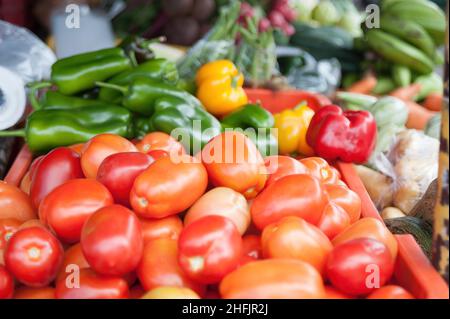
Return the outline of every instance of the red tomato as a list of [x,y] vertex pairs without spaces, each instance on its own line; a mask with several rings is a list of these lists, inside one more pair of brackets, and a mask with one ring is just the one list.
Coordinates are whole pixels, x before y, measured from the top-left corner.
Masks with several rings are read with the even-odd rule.
[[164,238],[152,240],[145,245],[143,257],[137,269],[137,274],[141,284],[146,292],[155,288],[164,286],[171,287],[183,287],[190,288],[197,292],[199,295],[203,295],[205,288],[204,286],[189,279],[180,267],[177,259],[178,253],[178,245],[176,240]]
[[81,244],[79,243],[70,247],[65,251],[62,265],[56,279],[56,281],[64,280],[68,275],[72,273],[73,268],[71,267],[76,266],[80,269],[90,268],[90,266],[83,254]]
[[69,181],[53,190],[42,202],[39,211],[40,219],[50,227],[61,240],[67,243],[74,243],[79,242],[83,225],[90,215],[99,209],[113,204],[113,198],[111,194],[105,186],[95,180],[89,179],[78,179]]
[[221,296],[225,299],[318,299],[326,297],[322,279],[320,275],[315,268],[308,264],[299,260],[279,259],[267,259],[269,260],[256,261],[245,265],[232,272],[224,278],[220,285],[220,290]]
[[29,196],[17,187],[6,183],[7,182],[0,181],[0,219],[16,219],[22,222],[24,222],[30,219],[37,218],[31,202]]
[[351,190],[347,186],[341,185],[329,184],[324,186],[330,202],[340,207],[346,211],[350,218],[350,223],[353,223],[360,219],[361,213],[361,200],[357,194]]
[[10,299],[13,297],[14,291],[14,280],[10,273],[4,267],[0,265],[0,299]]
[[91,139],[88,143],[86,143],[83,149],[81,159],[81,163],[84,174],[88,178],[96,178],[99,166],[100,166],[104,159],[113,154],[125,152],[137,152],[137,149],[132,142],[120,136],[112,134],[100,134]]
[[414,296],[403,288],[399,286],[393,285],[389,285],[380,288],[371,293],[367,298],[368,299],[415,299]]
[[261,230],[268,225],[277,221],[286,216],[296,216],[301,218],[312,224],[317,224],[321,217],[323,210],[326,205],[327,201],[326,195],[319,180],[308,175],[291,175],[282,178],[273,183],[266,188],[256,197],[251,206],[251,213],[254,224]]
[[329,256],[326,267],[326,274],[333,286],[343,292],[353,296],[367,295],[376,289],[382,287],[386,282],[390,280],[394,270],[394,260],[391,255],[387,246],[381,242],[370,238],[361,238],[349,241],[336,246]]
[[185,227],[180,235],[179,242],[179,262],[181,267],[186,273],[190,277],[196,281],[206,284],[212,284],[220,282],[221,279],[238,266],[242,252],[242,240],[237,228],[231,220],[222,216],[212,216],[204,217]]
[[21,222],[15,219],[0,219],[0,249],[5,249],[7,243],[11,237],[19,228],[21,224]]
[[324,209],[322,216],[317,225],[320,230],[330,239],[332,239],[344,231],[350,224],[350,218],[346,211],[342,208],[333,203],[329,203]]
[[348,295],[341,292],[335,288],[330,286],[327,286],[325,287],[326,299],[353,299],[353,296]]
[[322,183],[327,184],[334,184],[340,181],[340,175],[338,171],[334,168],[329,165],[327,161],[319,157],[310,157],[299,160],[307,169],[310,174],[315,177],[319,179]]
[[178,216],[172,216],[161,219],[141,219],[141,223],[144,243],[145,244],[152,240],[160,238],[166,238],[176,240],[178,240],[180,234],[183,228],[183,223]]
[[398,244],[396,239],[383,223],[383,222],[375,218],[368,217],[361,219],[350,226],[332,240],[333,245],[336,246],[340,244],[354,239],[361,238],[372,238],[381,242],[385,244],[389,249],[393,258],[395,259],[397,255],[398,249]]
[[195,203],[189,210],[184,218],[184,222],[186,226],[199,219],[205,216],[212,215],[220,215],[229,218],[235,225],[241,234],[244,234],[249,226],[251,217],[248,204],[246,198],[241,194],[229,188],[223,187],[219,187],[213,189],[206,193],[199,199]]
[[76,179],[85,177],[81,168],[80,155],[68,148],[62,147],[53,150],[42,158],[36,168],[31,182],[30,197],[35,208],[38,209],[41,202],[47,195],[57,187],[63,184],[69,180]]
[[51,287],[34,288],[26,287],[21,287],[16,290],[16,291],[14,295],[14,299],[55,299],[55,288]]
[[111,155],[104,160],[98,169],[97,180],[108,188],[114,198],[116,204],[118,204],[129,207],[131,206],[129,200],[132,187],[136,178],[155,161],[151,156],[137,152],[132,153],[119,153]]
[[83,227],[81,238],[81,244],[84,256],[93,270],[102,275],[117,276],[122,276],[135,270],[142,256],[143,250],[143,241],[141,225],[139,220],[131,210],[119,205],[113,205],[101,209],[96,212],[88,219]]
[[82,269],[79,273],[79,280],[73,280],[73,286],[68,286],[65,280],[57,282],[56,287],[56,298],[59,299],[127,299],[129,296],[129,290],[128,283],[123,278],[117,277],[107,277],[101,276],[89,269]]
[[63,249],[59,241],[47,230],[41,227],[33,227],[17,231],[10,239],[5,252],[5,261],[6,267],[17,280],[26,285],[32,287],[41,287],[46,286],[54,280],[63,260]]
[[253,198],[264,188],[267,178],[266,170],[263,159],[257,148],[251,140],[241,133],[227,131],[213,138],[203,149],[200,155],[203,162],[208,172],[208,175],[212,184],[217,187],[222,186],[230,188],[242,194],[248,199]]
[[279,221],[269,225],[264,230],[261,238],[263,254],[266,258],[275,258],[298,259],[308,263],[315,267],[321,273],[323,273],[327,257],[334,248],[328,238],[316,227],[297,217],[291,216],[283,218]]
[[189,208],[205,192],[208,182],[207,172],[204,166],[195,159],[187,155],[180,156],[180,161],[174,162],[171,158],[167,157],[161,158],[154,163],[140,175],[136,179],[130,195],[130,201],[134,211],[144,218],[162,218],[177,214]]
[[146,135],[136,146],[139,151],[145,154],[153,154],[154,151],[163,151],[170,156],[178,156],[186,154],[186,152],[182,144],[175,139],[171,136],[165,133],[161,132],[153,132]]
[[266,183],[266,187],[276,181],[283,177],[291,175],[302,174],[307,174],[308,172],[307,168],[301,163],[297,160],[289,156],[270,156],[265,158],[265,163],[269,177]]
[[36,219],[32,219],[25,222],[20,225],[19,229],[22,229],[34,227],[41,227],[46,228],[46,226],[40,221],[42,220]]
[[261,241],[261,237],[257,235],[247,235],[242,238],[243,247],[243,255],[251,258],[255,260],[261,259],[263,254],[262,251]]

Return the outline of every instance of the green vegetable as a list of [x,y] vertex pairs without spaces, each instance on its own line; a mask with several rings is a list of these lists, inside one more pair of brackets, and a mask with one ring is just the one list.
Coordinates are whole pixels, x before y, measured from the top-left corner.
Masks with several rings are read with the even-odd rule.
[[442,78],[438,74],[433,72],[427,75],[423,75],[416,78],[414,82],[416,84],[420,84],[421,86],[421,90],[420,92],[415,98],[416,101],[422,100],[430,94],[433,93],[442,93],[444,89],[444,86]]
[[312,18],[312,13],[315,7],[319,4],[319,0],[290,0],[289,3],[290,7],[296,12],[296,16],[298,21],[306,22],[310,22]]
[[109,106],[112,104],[98,100],[94,99],[87,99],[73,96],[69,96],[62,94],[57,91],[47,91],[44,95],[42,100],[38,101],[35,97],[35,92],[32,88],[30,94],[30,99],[32,106],[34,110],[39,110],[46,109],[44,110],[61,109],[75,109],[85,107],[92,107],[90,108]]
[[411,70],[406,66],[397,64],[392,67],[392,76],[396,85],[400,87],[405,87],[411,84],[412,74]]
[[398,127],[404,127],[407,121],[408,117],[408,109],[404,102],[397,98],[389,96],[387,96],[379,99],[376,103],[369,107],[368,111],[370,111],[374,116],[376,120],[378,128],[381,130],[388,125],[394,125]]
[[323,0],[314,8],[313,13],[313,19],[318,22],[322,25],[333,25],[337,23],[341,18],[340,12],[339,11],[335,6],[332,1],[327,0]]
[[396,84],[392,78],[384,76],[380,76],[377,81],[377,83],[375,87],[372,91],[373,94],[379,95],[383,95],[387,94],[392,91],[396,88]]

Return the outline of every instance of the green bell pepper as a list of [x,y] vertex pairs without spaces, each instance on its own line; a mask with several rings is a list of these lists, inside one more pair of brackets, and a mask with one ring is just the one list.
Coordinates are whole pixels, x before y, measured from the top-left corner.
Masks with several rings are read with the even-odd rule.
[[84,107],[76,109],[58,110],[38,110],[32,113],[27,119],[25,128],[21,130],[0,132],[0,136],[20,136],[24,137],[31,151],[38,153],[46,152],[56,147],[65,146],[86,142],[93,137],[99,134],[108,133],[119,135],[130,139],[134,134],[133,129],[132,114],[127,109],[117,106],[108,106],[104,107],[88,108]]
[[[139,77],[161,80],[164,82],[171,84],[176,84],[179,78],[176,64],[165,59],[154,59],[143,63],[132,69],[126,71],[115,76],[107,82],[111,84],[122,85],[128,85]],[[114,89],[104,87],[100,89],[99,95],[99,99],[106,101],[113,102],[120,101],[121,93]]]
[[95,83],[99,81],[104,81],[126,70],[131,69],[132,65],[130,60],[121,48],[111,48],[92,52],[85,53],[69,57],[59,60],[53,64],[51,74],[51,81],[58,86],[58,90],[62,93],[68,95],[72,95],[95,87]]

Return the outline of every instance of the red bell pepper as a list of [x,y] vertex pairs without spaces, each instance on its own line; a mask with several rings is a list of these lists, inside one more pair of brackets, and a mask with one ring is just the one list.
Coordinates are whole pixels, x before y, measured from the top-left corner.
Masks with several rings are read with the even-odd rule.
[[306,138],[308,143],[314,150],[317,155],[328,160],[341,160],[345,162],[363,163],[368,160],[376,145],[377,129],[376,123],[372,113],[365,111],[343,111],[339,106],[333,105],[328,105],[318,110],[315,114],[308,129]]

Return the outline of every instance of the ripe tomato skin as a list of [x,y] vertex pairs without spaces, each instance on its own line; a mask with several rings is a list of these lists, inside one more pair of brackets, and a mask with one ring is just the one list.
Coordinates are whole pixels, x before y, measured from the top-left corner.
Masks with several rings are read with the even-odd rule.
[[352,299],[355,298],[342,292],[331,286],[325,286],[326,299]]
[[372,238],[381,242],[385,244],[389,249],[393,258],[395,259],[397,255],[398,249],[398,244],[396,239],[383,223],[379,220],[375,218],[370,217],[366,217],[361,219],[350,226],[332,240],[333,245],[336,246],[340,244],[354,239],[361,238]]
[[136,179],[130,195],[130,201],[134,211],[141,217],[146,218],[162,218],[177,214],[189,208],[205,192],[208,182],[208,177],[205,167],[197,160],[187,155],[180,156],[180,161],[175,162],[169,157],[164,157],[159,159],[151,165],[141,174]]
[[183,228],[183,223],[178,216],[174,215],[174,216],[167,217],[162,219],[140,219],[142,230],[144,245],[148,243],[149,241],[160,238],[166,238],[176,240],[178,240],[180,234]]
[[303,174],[307,174],[308,172],[307,168],[303,164],[297,160],[289,156],[270,156],[265,158],[265,163],[269,177],[266,183],[265,187],[273,183],[283,177],[290,175]]
[[55,295],[57,299],[127,299],[129,296],[129,288],[125,279],[118,277],[110,277],[100,276],[90,269],[81,269],[79,273],[79,288],[69,288],[64,280],[57,282]]
[[13,297],[14,291],[14,280],[10,273],[6,270],[4,266],[0,265],[0,299],[10,299]]
[[101,134],[96,136],[84,145],[81,157],[81,163],[84,174],[87,178],[91,178],[95,179],[97,175],[98,169],[104,159],[113,154],[125,152],[136,152],[138,151],[134,144],[126,139],[120,136],[112,134]]
[[344,231],[350,224],[350,218],[346,211],[339,206],[332,203],[330,203],[324,208],[322,216],[317,225],[318,228],[330,239],[332,239]]
[[216,136],[205,146],[200,154],[202,160],[207,170],[210,181],[216,188],[221,186],[230,188],[242,194],[248,199],[254,198],[264,187],[267,179],[266,170],[262,156],[252,141],[243,134],[238,132],[226,131],[220,135]]
[[243,246],[242,251],[243,255],[251,258],[255,260],[261,259],[263,255],[262,251],[261,238],[260,236],[256,235],[245,235],[242,239]]
[[113,204],[113,197],[106,187],[97,181],[92,179],[78,179],[69,181],[53,190],[43,201],[40,206],[39,213],[40,218],[43,223],[48,225],[63,242],[68,243],[74,243],[79,242],[83,225],[90,215],[99,209]]
[[249,263],[237,269],[225,277],[220,285],[220,293],[223,299],[320,299],[325,297],[325,292],[322,279],[320,275],[315,268],[308,264],[299,260],[279,259],[268,259]]
[[22,229],[33,227],[41,227],[46,228],[46,227],[42,222],[41,220],[37,219],[32,219],[25,222],[20,225],[19,230]]
[[238,266],[242,253],[242,239],[237,228],[231,220],[225,217],[211,215],[202,218],[185,227],[180,235],[179,242],[179,250],[178,259],[181,267],[189,277],[198,282],[206,284],[214,284],[218,282]]
[[6,267],[17,280],[30,287],[41,287],[46,286],[55,279],[56,276],[63,259],[63,249],[59,241],[47,230],[41,227],[32,227],[17,231],[10,239],[6,248],[4,257]]
[[251,213],[254,224],[261,230],[268,225],[277,221],[286,216],[297,216],[312,224],[317,224],[321,217],[324,208],[327,203],[326,196],[318,179],[308,175],[301,174],[299,175],[292,175],[283,177],[267,187],[256,197],[251,206]]
[[382,287],[373,291],[368,297],[367,295],[367,299],[415,299],[414,296],[403,288],[399,286],[393,285],[388,285],[383,287]]
[[146,244],[144,248],[144,255],[137,269],[137,274],[140,282],[145,291],[148,291],[161,286],[180,287],[190,288],[200,295],[203,295],[205,291],[205,286],[195,282],[187,277],[178,263],[178,244],[176,240],[162,238],[153,240]]
[[56,281],[64,280],[68,275],[72,273],[73,269],[67,266],[71,265],[75,265],[79,267],[79,269],[83,269],[90,268],[90,266],[83,254],[81,245],[82,244],[78,243],[65,250],[64,255],[63,262],[61,266],[57,276]]
[[12,235],[18,230],[21,224],[21,222],[15,219],[0,219],[0,249],[3,249],[2,250],[6,248],[7,243]]
[[63,184],[69,180],[83,178],[84,176],[81,166],[80,157],[77,153],[66,147],[61,147],[53,150],[42,158],[36,168],[31,181],[30,195],[34,208],[38,209],[41,202],[47,195],[57,187]]
[[324,186],[330,202],[340,207],[346,211],[350,218],[350,223],[353,223],[359,220],[361,216],[361,200],[359,196],[354,192],[344,185],[329,184]]
[[324,184],[334,184],[338,183],[340,179],[340,175],[339,171],[329,165],[327,161],[322,158],[318,157],[309,157],[300,160],[300,163],[303,164],[311,175],[317,178]]
[[319,273],[323,273],[327,257],[334,248],[328,238],[316,227],[297,217],[290,216],[284,218],[279,221],[269,225],[264,229],[261,238],[263,253],[264,257],[269,258],[296,259],[301,260],[315,267]]
[[55,299],[55,288],[51,287],[34,288],[26,287],[21,287],[15,290],[17,291],[14,294],[14,299]]
[[197,293],[192,290],[188,288],[178,287],[158,287],[144,294],[141,299],[200,299]]
[[112,205],[107,207],[100,209],[88,218],[83,227],[81,238],[81,246],[84,255],[91,268],[99,274],[109,276],[122,276],[135,270],[142,256],[143,250],[143,241],[141,225],[139,220],[131,210],[119,205]]
[[394,261],[387,246],[381,242],[370,238],[359,238],[341,244],[335,247],[328,259],[326,267],[326,274],[333,286],[344,293],[354,296],[366,295],[377,289],[372,287],[368,283],[372,284],[372,277],[378,278],[378,287],[382,287],[392,276],[394,269]]
[[218,215],[226,217],[233,221],[233,222],[241,234],[244,234],[249,226],[251,217],[248,204],[246,198],[241,194],[229,188],[223,187],[218,187],[209,191],[197,200],[187,213],[184,219],[184,223],[186,226],[199,219],[205,216],[212,215]]
[[130,152],[128,153],[119,153],[108,156],[101,164],[98,170],[97,177],[98,181],[108,188],[112,195],[116,204],[119,204],[130,208],[130,204],[129,200],[132,187],[136,178],[155,161],[154,158],[148,155],[137,152]]
[[145,154],[151,154],[155,151],[163,151],[170,156],[178,156],[186,154],[186,152],[183,145],[174,138],[166,133],[160,132],[153,132],[146,135],[136,146],[139,151]]
[[30,219],[36,218],[36,214],[33,207],[29,196],[17,187],[13,185],[7,184],[6,182],[0,181],[0,219],[5,219],[12,218],[24,222]]

